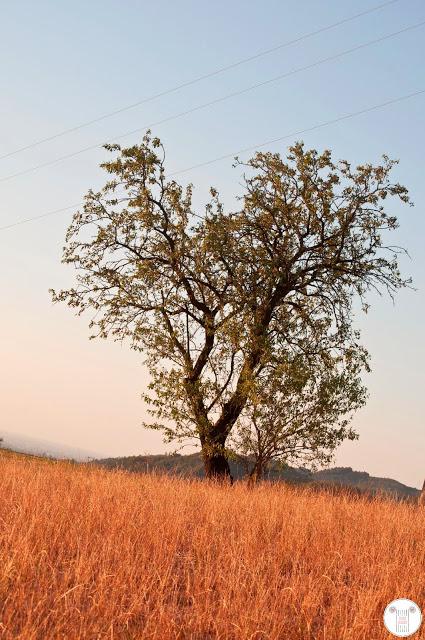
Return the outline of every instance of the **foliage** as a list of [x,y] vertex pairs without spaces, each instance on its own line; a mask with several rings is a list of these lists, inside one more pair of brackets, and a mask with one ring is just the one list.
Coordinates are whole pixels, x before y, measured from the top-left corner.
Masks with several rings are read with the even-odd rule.
[[230,440],[234,452],[250,463],[250,479],[259,481],[273,460],[281,462],[284,466],[293,464],[315,468],[319,465],[330,463],[337,446],[346,439],[353,440],[359,437],[350,425],[353,412],[365,405],[367,394],[359,376],[362,369],[368,368],[366,351],[359,346],[351,351],[346,344],[344,354],[326,358],[325,362],[320,358],[311,358],[309,362],[299,356],[292,361],[271,367],[265,376],[262,372],[257,378],[253,392]]
[[83,210],[75,214],[67,233],[63,260],[77,269],[77,286],[52,295],[55,301],[63,301],[80,313],[89,308],[95,312],[91,325],[94,336],[130,339],[132,347],[144,352],[152,379],[146,398],[154,420],[149,426],[163,430],[167,439],[199,438],[208,476],[229,473],[225,452],[227,437],[257,396],[264,398],[265,387],[279,383],[274,377],[291,362],[310,367],[343,358],[352,351],[357,368],[365,359],[352,328],[352,302],[357,293],[364,303],[369,289],[395,291],[408,283],[400,275],[397,262],[398,248],[384,246],[383,233],[396,228],[398,221],[383,208],[384,201],[392,195],[408,203],[407,189],[389,179],[394,162],[385,157],[380,166],[364,165],[354,168],[345,160],[335,164],[329,151],[306,150],[301,142],[291,148],[286,162],[278,154],[258,153],[245,165],[244,190],[238,211],[226,212],[214,188],[202,216],[193,211],[191,184],[185,188],[165,176],[165,156],[160,141],[147,135],[141,144],[125,149],[115,144],[105,147],[118,156],[101,166],[112,176],[102,190],[87,193]]

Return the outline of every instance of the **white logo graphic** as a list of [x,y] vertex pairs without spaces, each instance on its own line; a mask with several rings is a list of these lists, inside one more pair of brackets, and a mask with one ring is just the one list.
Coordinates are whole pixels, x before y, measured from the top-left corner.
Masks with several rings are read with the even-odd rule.
[[414,602],[408,599],[398,599],[389,603],[384,612],[384,623],[387,630],[394,635],[398,637],[407,637],[413,635],[420,627],[422,620],[422,615],[419,606]]

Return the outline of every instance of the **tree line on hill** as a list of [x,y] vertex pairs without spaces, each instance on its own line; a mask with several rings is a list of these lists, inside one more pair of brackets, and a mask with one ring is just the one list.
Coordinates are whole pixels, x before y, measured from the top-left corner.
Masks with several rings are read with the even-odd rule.
[[[399,499],[409,499],[416,500],[420,493],[418,489],[411,487],[392,479],[371,476],[366,472],[355,471],[350,467],[340,467],[324,469],[315,472],[305,468],[296,468],[272,462],[263,476],[264,481],[281,482],[287,483],[297,486],[305,486],[328,490],[333,489],[337,492],[347,490],[351,493],[375,495],[380,494],[389,496]],[[129,456],[95,460],[90,464],[99,465],[108,469],[119,469],[134,473],[164,473],[187,478],[205,478],[205,471],[202,456],[198,453],[187,455],[172,454]],[[232,475],[236,480],[244,481],[247,477],[247,473],[252,465],[252,461],[234,460],[229,462]]]

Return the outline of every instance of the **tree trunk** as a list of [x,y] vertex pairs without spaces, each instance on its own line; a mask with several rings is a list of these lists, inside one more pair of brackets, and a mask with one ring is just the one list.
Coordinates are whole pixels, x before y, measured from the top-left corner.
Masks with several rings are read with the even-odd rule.
[[206,478],[226,482],[232,484],[233,482],[233,477],[231,476],[230,469],[227,458],[223,453],[215,451],[208,451],[208,448],[203,448],[203,458]]
[[425,506],[425,480],[424,482],[421,493],[418,498],[418,504],[422,506]]
[[249,475],[248,481],[248,485],[253,486],[258,483],[262,479],[263,475],[263,467],[261,463],[257,462],[256,462]]

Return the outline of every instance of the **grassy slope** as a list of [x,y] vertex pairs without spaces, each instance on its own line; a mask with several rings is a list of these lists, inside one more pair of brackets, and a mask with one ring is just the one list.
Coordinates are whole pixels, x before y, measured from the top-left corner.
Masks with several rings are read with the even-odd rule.
[[89,466],[50,461],[2,452],[0,458],[2,489],[0,496],[0,520],[2,527],[0,542],[0,637],[7,639],[144,639],[243,640],[380,640],[388,637],[382,626],[382,609],[392,598],[406,596],[425,606],[425,551],[423,543],[425,512],[414,505],[313,492],[309,489],[265,484],[251,491],[243,484],[227,488],[173,477],[112,472]]
[[55,458],[42,455],[35,454],[15,451],[15,450],[2,447],[0,449],[0,459],[2,462],[7,459],[20,460],[32,460],[51,463],[56,462]]

